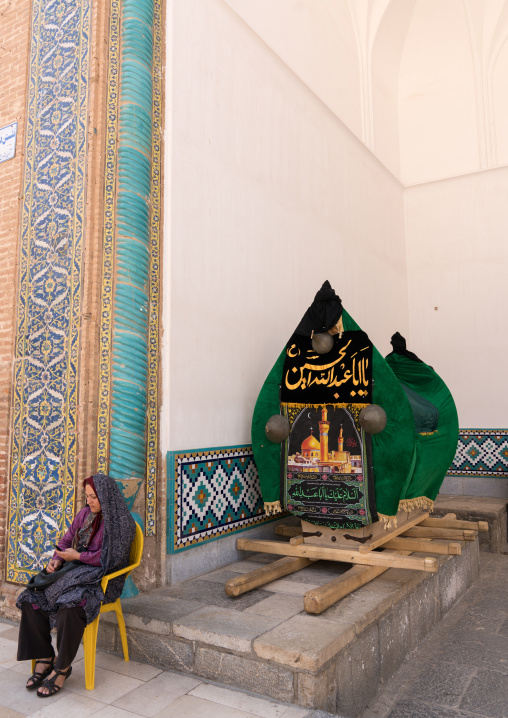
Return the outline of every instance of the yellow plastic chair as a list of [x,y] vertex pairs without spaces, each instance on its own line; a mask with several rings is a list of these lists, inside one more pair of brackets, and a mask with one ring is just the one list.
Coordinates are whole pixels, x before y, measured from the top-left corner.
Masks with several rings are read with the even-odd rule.
[[[129,662],[129,657],[125,624],[119,597],[115,602],[101,605],[100,612],[96,619],[84,629],[83,639],[85,670],[85,684],[87,690],[94,690],[95,672],[96,646],[100,614],[112,611],[116,613],[125,661]],[[143,533],[140,527],[136,522],[136,533],[130,549],[130,564],[124,568],[104,576],[101,581],[101,587],[105,595],[109,580],[126,573],[126,578],[132,571],[140,565],[143,550],[144,540]],[[36,660],[32,660],[32,673],[35,669]]]
[[[129,662],[129,657],[125,624],[119,597],[115,602],[101,605],[100,613],[92,623],[86,626],[83,636],[84,659],[85,665],[85,684],[87,690],[94,690],[95,672],[96,646],[100,614],[112,611],[116,613],[125,662]],[[143,533],[140,527],[136,522],[136,531],[130,552],[130,564],[124,568],[104,576],[101,582],[101,587],[105,594],[109,580],[126,573],[126,578],[132,571],[140,565],[144,541]]]

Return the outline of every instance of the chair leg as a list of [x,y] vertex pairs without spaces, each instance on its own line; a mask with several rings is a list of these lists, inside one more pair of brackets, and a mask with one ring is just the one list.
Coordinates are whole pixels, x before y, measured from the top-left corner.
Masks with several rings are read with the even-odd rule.
[[118,605],[115,609],[116,614],[118,623],[123,652],[124,656],[124,659],[127,663],[129,660],[129,655],[127,639],[125,623],[122,610],[121,608],[120,601],[118,601]]
[[84,661],[85,665],[85,685],[87,690],[94,690],[95,672],[96,648],[99,620],[100,615],[90,624],[86,626],[83,635]]

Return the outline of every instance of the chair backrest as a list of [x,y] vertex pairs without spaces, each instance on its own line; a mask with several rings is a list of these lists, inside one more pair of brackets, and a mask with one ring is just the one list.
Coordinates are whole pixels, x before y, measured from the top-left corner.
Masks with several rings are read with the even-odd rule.
[[140,526],[136,523],[136,531],[134,539],[131,546],[130,552],[130,556],[129,561],[131,566],[136,567],[140,565],[143,549],[144,543],[144,539],[143,532]]

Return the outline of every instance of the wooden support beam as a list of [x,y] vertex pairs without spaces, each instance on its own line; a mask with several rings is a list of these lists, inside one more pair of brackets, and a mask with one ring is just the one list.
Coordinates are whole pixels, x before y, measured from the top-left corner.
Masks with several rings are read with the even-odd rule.
[[293,573],[312,564],[314,562],[305,558],[293,558],[285,557],[268,564],[264,565],[259,568],[228,580],[225,585],[225,591],[228,596],[239,596],[253,589],[263,585],[271,581]]
[[[490,529],[487,521],[475,521],[457,520],[455,514],[450,513],[442,517],[431,517],[422,520],[416,525],[424,527],[447,528],[471,530],[486,532]],[[297,526],[280,525],[275,528],[276,535],[284,536],[290,538],[301,535],[302,531],[301,527]]]
[[[314,614],[319,614],[345,596],[361,587],[386,571],[388,567],[356,565],[343,574],[332,581],[314,589],[307,591],[304,596],[304,608],[307,613]],[[409,555],[411,551],[400,551],[398,555]]]
[[434,538],[449,539],[459,541],[474,541],[477,535],[477,531],[471,530],[457,529],[416,526],[402,533],[403,537],[424,538]]
[[296,526],[280,525],[275,528],[275,534],[278,535],[291,538],[302,534],[302,530],[301,526]]
[[237,538],[237,548],[241,550],[262,552],[297,557],[328,560],[365,565],[383,566],[387,568],[393,567],[434,572],[438,570],[437,558],[404,556],[386,552],[373,552],[366,554],[361,554],[357,551],[353,550],[313,546],[305,544],[295,545],[288,544],[277,541],[260,540],[243,538]]
[[387,530],[383,530],[379,535],[375,536],[367,542],[358,545],[358,551],[363,554],[371,551],[375,548],[386,545],[386,541],[399,535],[408,529],[418,524],[429,515],[428,512],[416,512],[414,515],[408,514],[408,517],[402,521],[397,521],[397,526]]
[[441,543],[436,543],[430,539],[422,538],[396,537],[385,543],[384,547],[391,549],[402,549],[409,550],[413,552],[427,552],[431,554],[461,555],[461,544],[457,542]]
[[485,532],[489,530],[488,521],[470,521],[450,519],[446,516],[442,518],[429,518],[421,522],[418,526],[429,527],[458,529],[480,531]]

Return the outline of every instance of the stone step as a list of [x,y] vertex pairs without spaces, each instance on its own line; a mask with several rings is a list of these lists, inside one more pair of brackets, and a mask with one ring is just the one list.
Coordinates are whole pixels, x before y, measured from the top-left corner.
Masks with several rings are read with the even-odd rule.
[[[316,617],[303,612],[303,596],[306,591],[336,577],[345,566],[323,561],[236,598],[227,597],[223,588],[227,579],[250,570],[267,561],[266,555],[254,556],[174,587],[165,587],[122,602],[127,628],[130,655],[132,659],[191,674],[301,706],[355,717],[372,701],[380,687],[400,666],[408,653],[415,648],[475,580],[479,569],[478,541],[463,542],[461,556],[439,556],[439,572],[433,574],[403,569],[390,569]],[[110,613],[101,617],[99,644],[102,649],[119,653],[121,649],[115,615]]]
[[448,513],[455,513],[458,519],[464,520],[487,521],[489,525],[489,531],[479,533],[480,550],[492,553],[504,553],[508,551],[507,538],[507,526],[508,520],[507,513],[508,499],[487,497],[445,494],[439,494],[434,504],[433,515],[442,516]]

